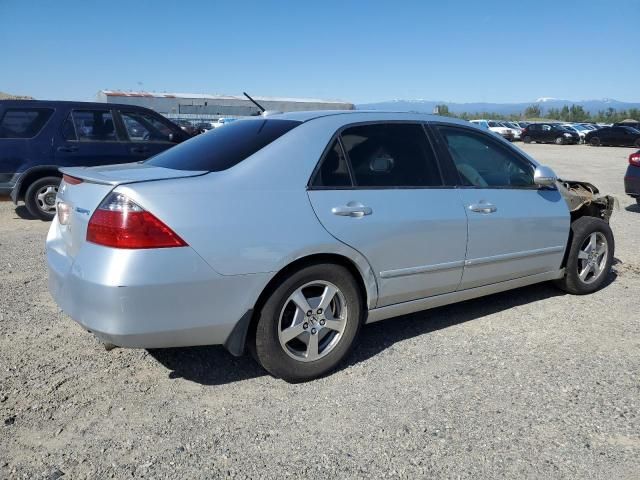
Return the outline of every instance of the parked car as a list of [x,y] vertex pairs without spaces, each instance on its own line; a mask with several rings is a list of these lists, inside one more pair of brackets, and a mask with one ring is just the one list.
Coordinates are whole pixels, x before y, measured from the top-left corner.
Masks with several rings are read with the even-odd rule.
[[513,130],[500,124],[499,122],[492,120],[471,120],[471,122],[479,126],[484,129],[487,129],[510,141],[514,141],[515,134]]
[[195,125],[196,129],[197,129],[201,132],[207,131],[213,129],[211,128],[215,128],[213,124],[215,122],[200,122]]
[[0,194],[10,194],[13,202],[24,201],[28,210],[33,216],[46,220],[52,219],[55,213],[55,197],[62,176],[57,169],[62,166],[90,166],[141,161],[190,137],[175,125],[154,111],[137,106],[98,103],[21,100],[1,100],[0,105]]
[[624,179],[625,189],[626,194],[634,198],[640,206],[640,149],[637,152],[630,154],[628,161],[629,163]]
[[521,140],[521,134],[523,130],[517,123],[513,122],[503,121],[505,122],[500,122],[502,125],[508,128],[512,129],[512,130],[514,134],[514,140],[519,141],[517,140]]
[[614,200],[586,182],[558,182],[554,173],[503,139],[459,120],[415,113],[352,112],[298,112],[244,120],[199,136],[141,163],[117,167],[63,168],[64,178],[56,203],[58,215],[50,227],[46,245],[50,291],[61,309],[107,344],[128,347],[151,348],[220,344],[238,356],[248,347],[267,371],[290,382],[309,380],[333,370],[349,353],[363,324],[551,279],[566,291],[581,295],[599,289],[606,280],[614,252],[614,238],[608,223]]
[[177,119],[173,121],[177,125],[185,132],[190,136],[194,136],[202,132],[200,130],[191,122],[187,120],[181,119]]
[[589,130],[577,124],[562,124],[562,128],[563,127],[568,130],[577,133],[579,136],[579,140],[582,144],[583,142],[587,132],[589,132]]
[[634,128],[637,130],[640,130],[640,121],[637,121],[629,119],[630,120],[625,120],[621,122],[615,123],[614,122],[613,126],[625,126],[629,127]]
[[569,144],[574,144],[579,143],[580,137],[577,132],[568,130],[561,125],[550,123],[536,123],[530,125],[524,129],[521,135],[522,138],[525,143],[535,142],[540,143],[555,143],[560,145]]
[[640,131],[630,127],[612,126],[614,127],[605,127],[589,132],[585,137],[585,142],[586,142],[594,146],[604,145],[613,146],[632,146],[640,148]]
[[219,118],[219,119],[211,123],[213,128],[218,128],[233,122],[237,120],[234,118]]

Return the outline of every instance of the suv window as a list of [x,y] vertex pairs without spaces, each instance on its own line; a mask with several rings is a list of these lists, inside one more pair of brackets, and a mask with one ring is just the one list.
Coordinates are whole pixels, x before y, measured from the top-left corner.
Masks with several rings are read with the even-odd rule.
[[436,158],[422,125],[418,124],[375,124],[351,127],[343,131],[341,137],[354,177],[355,185],[363,187],[423,187],[443,185]]
[[172,132],[171,128],[167,125],[151,115],[138,112],[121,112],[122,119],[128,136],[131,141],[169,142],[171,142],[170,136]]
[[484,134],[453,127],[439,127],[439,131],[443,135],[449,151],[459,173],[463,185],[488,188],[495,187],[527,187],[534,186],[533,175],[534,169],[532,165]]
[[325,155],[321,162],[320,166],[317,170],[311,185],[315,187],[348,187],[352,186],[352,181],[346,159],[342,148],[338,140],[334,140],[332,145]]
[[21,138],[23,139],[35,137],[42,129],[53,113],[53,109],[23,108],[7,109],[0,121],[0,138]]
[[111,141],[118,141],[111,111],[107,110],[73,110],[72,115],[77,136],[79,141],[84,142]]
[[177,170],[198,171],[220,171],[225,170],[239,163],[260,150],[302,123],[298,121],[275,119],[265,119],[263,120],[245,120],[233,122],[222,128],[218,128],[196,137],[169,149],[162,153],[151,158],[147,163],[153,165]]

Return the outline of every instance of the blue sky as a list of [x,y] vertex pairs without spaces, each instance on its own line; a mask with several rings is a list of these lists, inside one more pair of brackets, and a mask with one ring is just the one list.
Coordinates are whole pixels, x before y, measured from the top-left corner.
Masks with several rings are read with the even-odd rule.
[[455,101],[520,102],[545,96],[574,100],[609,97],[625,101],[639,101],[640,49],[638,39],[639,0],[616,0],[615,7],[605,0],[417,1],[276,1],[197,1],[150,1],[0,0],[0,91],[51,99],[92,100],[99,89],[109,89],[238,94],[245,90],[256,95],[312,97],[347,100],[358,103],[398,98]]

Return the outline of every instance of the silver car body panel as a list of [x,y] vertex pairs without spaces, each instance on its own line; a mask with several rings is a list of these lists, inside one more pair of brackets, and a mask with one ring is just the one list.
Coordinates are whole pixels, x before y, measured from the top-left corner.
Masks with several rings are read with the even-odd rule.
[[[441,117],[404,113],[338,112],[298,112],[276,116],[305,122],[230,169],[211,173],[172,170],[140,164],[64,170],[87,181],[76,186],[62,183],[58,199],[72,205],[71,224],[63,226],[54,218],[47,241],[51,293],[65,312],[101,338],[116,345],[136,347],[161,347],[225,343],[239,319],[253,308],[262,291],[277,274],[293,262],[319,254],[337,255],[349,261],[361,273],[371,321],[561,276],[561,263],[569,230],[569,210],[556,191],[522,190],[512,199],[511,190],[433,189],[332,190],[316,191],[307,189],[308,180],[334,133],[345,125],[371,121],[446,121]],[[112,189],[126,195],[172,228],[190,246],[150,250],[118,250],[85,242],[88,221],[99,204]],[[361,218],[333,216],[330,209],[357,200],[372,207],[372,214]],[[497,203],[499,216],[473,218],[466,204],[484,199]],[[445,119],[450,123],[471,127],[468,122]]]

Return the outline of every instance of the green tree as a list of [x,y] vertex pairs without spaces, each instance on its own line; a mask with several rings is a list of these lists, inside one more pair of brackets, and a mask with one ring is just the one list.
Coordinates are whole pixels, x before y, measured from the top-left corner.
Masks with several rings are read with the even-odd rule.
[[542,116],[542,112],[540,106],[536,104],[531,105],[525,109],[524,113],[524,117],[527,118],[539,118]]
[[439,104],[435,106],[438,115],[450,117],[454,115],[449,111],[449,107],[445,104]]

